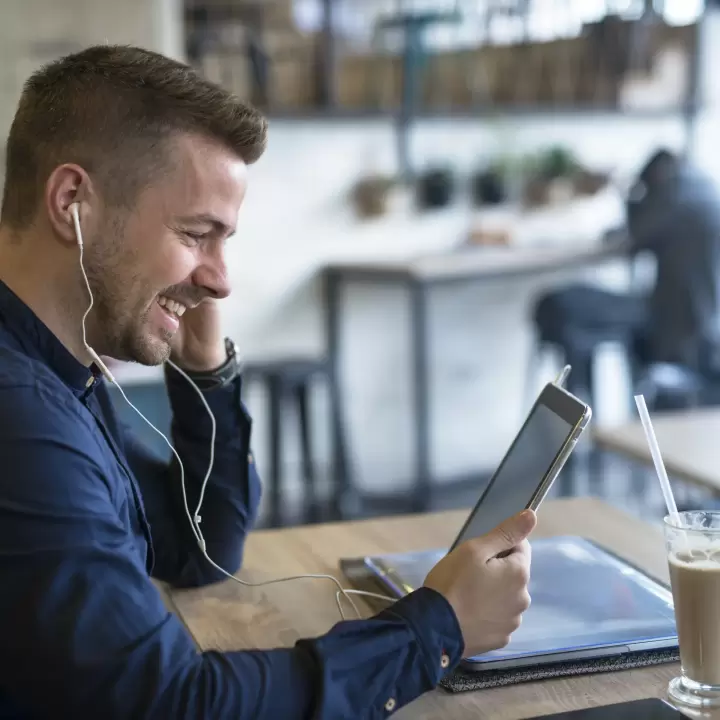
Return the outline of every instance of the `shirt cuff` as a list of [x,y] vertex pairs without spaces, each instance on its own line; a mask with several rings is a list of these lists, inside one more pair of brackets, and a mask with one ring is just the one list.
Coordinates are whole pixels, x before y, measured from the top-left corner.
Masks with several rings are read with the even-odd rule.
[[423,653],[429,675],[435,684],[456,667],[462,657],[464,650],[464,642],[461,629],[452,606],[442,594],[428,587],[421,587],[394,603],[392,607],[380,613],[378,617],[400,616],[404,619],[416,637]]
[[[186,378],[181,375],[170,366],[166,364],[165,373],[165,381],[174,422],[185,436],[204,441],[210,436],[212,429],[212,422],[196,388],[191,385]],[[243,436],[243,431],[250,427],[250,418],[241,401],[241,379],[239,375],[234,381],[225,386],[200,391],[216,421],[216,436],[218,440],[230,440]]]

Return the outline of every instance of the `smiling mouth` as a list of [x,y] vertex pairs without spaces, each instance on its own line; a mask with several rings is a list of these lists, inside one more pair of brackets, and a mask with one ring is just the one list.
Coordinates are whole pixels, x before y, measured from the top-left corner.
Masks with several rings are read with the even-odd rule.
[[169,314],[173,315],[179,319],[184,314],[187,309],[187,306],[179,302],[161,295],[157,300],[158,304]]

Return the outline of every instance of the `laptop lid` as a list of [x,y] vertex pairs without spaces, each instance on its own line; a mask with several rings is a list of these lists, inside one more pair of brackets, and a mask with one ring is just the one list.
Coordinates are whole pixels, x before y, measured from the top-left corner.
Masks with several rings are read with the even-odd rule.
[[[478,670],[519,667],[563,660],[602,657],[642,650],[678,646],[672,596],[669,588],[606,550],[583,538],[571,536],[533,540],[533,567],[529,587],[532,603],[507,647],[464,661]],[[421,553],[386,555],[379,558],[364,558],[368,571],[396,597],[421,585],[426,574],[444,552],[438,550]],[[390,578],[381,568],[392,568],[394,574]],[[397,578],[403,578],[404,587],[397,587]]]

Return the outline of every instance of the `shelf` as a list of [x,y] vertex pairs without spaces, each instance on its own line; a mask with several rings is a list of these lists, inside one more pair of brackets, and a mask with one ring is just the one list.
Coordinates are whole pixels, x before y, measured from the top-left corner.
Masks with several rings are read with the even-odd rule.
[[[701,108],[693,106],[661,109],[622,109],[604,106],[558,106],[548,107],[532,106],[524,107],[508,107],[468,109],[437,109],[419,110],[413,114],[413,121],[430,119],[447,120],[460,120],[510,118],[521,118],[526,117],[534,119],[562,115],[591,119],[600,116],[623,116],[640,119],[663,119],[681,116],[690,116],[696,114]],[[270,121],[347,121],[370,120],[399,120],[399,110],[394,111],[377,109],[360,110],[354,109],[310,109],[263,111]]]

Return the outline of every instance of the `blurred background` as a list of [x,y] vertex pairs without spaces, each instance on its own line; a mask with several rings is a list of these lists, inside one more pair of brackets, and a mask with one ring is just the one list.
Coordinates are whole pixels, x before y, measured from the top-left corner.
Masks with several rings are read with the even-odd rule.
[[[703,178],[702,200],[713,218],[715,185],[720,183],[720,80],[720,8],[699,0],[124,0],[40,0],[4,0],[0,6],[0,131],[6,136],[23,82],[32,71],[53,58],[99,42],[136,44],[176,57],[265,111],[271,121],[267,154],[254,166],[237,236],[227,248],[234,293],[224,304],[224,321],[245,362],[244,399],[254,419],[254,453],[265,484],[261,525],[290,524],[472,504],[513,438],[541,387],[572,359],[572,389],[594,405],[594,428],[615,428],[635,418],[632,392],[641,386],[657,411],[715,404],[715,370],[696,358],[637,352],[637,325],[663,337],[663,313],[630,321],[628,306],[612,304],[617,297],[652,298],[663,276],[657,252],[638,252],[627,224],[631,204],[652,193],[643,171],[658,153]],[[646,466],[600,447],[589,434],[552,492],[559,494],[594,494],[647,517],[662,512],[662,499]],[[159,369],[125,366],[115,372],[130,396],[163,430],[170,416]],[[683,336],[698,338],[717,322],[713,295],[702,318],[681,318]],[[165,456],[164,443],[119,404],[122,414]],[[693,292],[698,264],[690,264],[671,292]],[[710,502],[706,491],[677,483],[684,502]],[[676,258],[686,256],[683,222],[675,235]],[[698,259],[713,274],[714,249]]]

